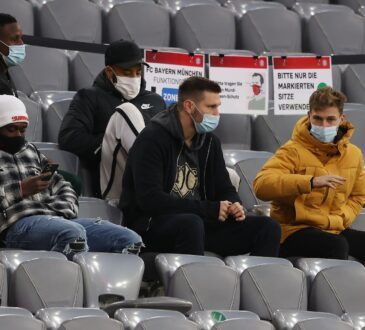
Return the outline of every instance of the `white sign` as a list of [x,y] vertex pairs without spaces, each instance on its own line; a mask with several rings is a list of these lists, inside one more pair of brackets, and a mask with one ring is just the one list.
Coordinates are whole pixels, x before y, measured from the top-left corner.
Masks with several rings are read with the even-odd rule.
[[145,50],[145,60],[151,67],[145,67],[144,77],[146,81],[146,89],[153,91],[161,95],[167,105],[177,102],[178,92],[179,85],[187,78],[193,76],[204,77],[204,55],[200,54],[195,54],[193,55],[185,53],[159,51]]
[[220,109],[222,113],[246,114],[255,115],[259,114],[264,115],[268,113],[268,100],[269,96],[268,91],[269,86],[268,77],[268,61],[267,57],[231,55],[219,56],[221,55],[209,55],[209,78],[217,82],[220,86],[222,90],[220,95],[222,104]]
[[329,85],[332,86],[331,57],[327,56],[323,57],[310,56],[312,57],[273,57],[274,96],[274,102],[275,104],[274,113],[278,115],[305,114],[309,111],[309,99],[312,93],[319,88]]

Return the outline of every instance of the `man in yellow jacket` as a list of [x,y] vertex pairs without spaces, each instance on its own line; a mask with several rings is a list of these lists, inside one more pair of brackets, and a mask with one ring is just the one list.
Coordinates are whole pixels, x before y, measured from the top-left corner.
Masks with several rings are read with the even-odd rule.
[[362,153],[360,149],[350,143],[350,139],[354,132],[354,126],[344,118],[343,108],[346,97],[340,92],[334,90],[330,87],[325,87],[314,92],[311,96],[309,102],[310,110],[307,116],[299,120],[294,129],[291,139],[278,150],[274,156],[266,163],[258,174],[254,182],[254,189],[258,198],[265,201],[271,201],[271,216],[279,222],[282,228],[281,255],[285,257],[294,256],[347,259],[349,254],[361,260],[365,261],[365,232],[355,231],[349,227],[361,210],[365,202],[365,176]]

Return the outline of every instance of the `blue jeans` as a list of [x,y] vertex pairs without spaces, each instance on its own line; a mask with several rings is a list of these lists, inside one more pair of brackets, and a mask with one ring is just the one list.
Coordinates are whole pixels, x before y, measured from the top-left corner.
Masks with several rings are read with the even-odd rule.
[[80,218],[69,220],[57,216],[39,215],[24,217],[9,227],[5,237],[4,242],[7,248],[16,248],[32,250],[47,250],[61,252],[67,255],[71,253],[70,248],[70,243],[85,241],[82,248],[79,252],[87,251],[94,252],[107,252],[126,253],[130,252],[134,253],[138,252],[142,244],[142,239],[138,234],[128,228],[117,225],[105,220],[86,218]]

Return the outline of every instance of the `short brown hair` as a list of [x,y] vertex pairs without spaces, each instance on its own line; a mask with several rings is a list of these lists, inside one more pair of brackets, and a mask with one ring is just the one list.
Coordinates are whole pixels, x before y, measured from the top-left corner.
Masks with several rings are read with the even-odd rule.
[[185,100],[189,98],[193,98],[194,100],[199,101],[202,93],[206,91],[219,94],[221,90],[220,86],[215,82],[206,78],[193,76],[186,79],[182,83],[179,87],[178,98],[178,104],[181,105]]
[[341,115],[343,112],[344,104],[347,100],[346,96],[342,92],[334,90],[331,86],[326,86],[315,91],[311,96],[309,100],[309,104],[310,110],[322,110],[329,107],[337,107]]

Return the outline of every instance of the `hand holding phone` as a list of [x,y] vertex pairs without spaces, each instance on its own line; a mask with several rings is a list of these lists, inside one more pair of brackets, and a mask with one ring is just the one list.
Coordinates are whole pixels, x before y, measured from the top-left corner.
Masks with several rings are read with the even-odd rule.
[[45,181],[49,181],[57,169],[58,169],[59,165],[59,164],[52,163],[48,163],[42,170],[41,174],[50,173],[50,175],[46,176],[41,180]]

